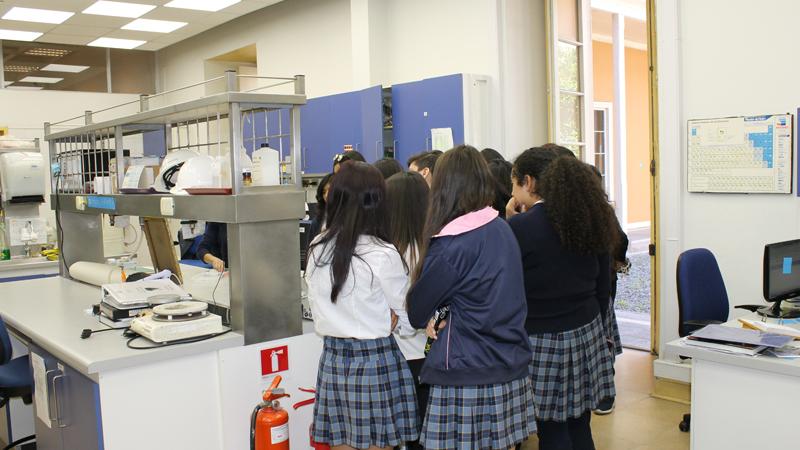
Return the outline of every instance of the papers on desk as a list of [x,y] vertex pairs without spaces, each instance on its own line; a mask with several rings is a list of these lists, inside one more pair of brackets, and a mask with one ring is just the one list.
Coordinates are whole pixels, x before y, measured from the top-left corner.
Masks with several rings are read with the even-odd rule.
[[799,329],[779,324],[769,323],[759,320],[753,320],[740,318],[738,322],[742,323],[744,328],[761,331],[774,334],[778,334],[792,337],[793,339],[800,340],[800,331]]
[[38,354],[31,352],[30,357],[34,382],[34,397],[37,417],[49,428],[51,427],[49,413],[50,411],[48,401],[49,397],[48,393],[47,372],[44,359]]
[[688,345],[707,348],[712,350],[735,354],[740,354],[753,356],[768,348],[774,349],[783,347],[793,341],[792,337],[755,330],[737,328],[720,325],[709,325],[684,338],[684,342]]

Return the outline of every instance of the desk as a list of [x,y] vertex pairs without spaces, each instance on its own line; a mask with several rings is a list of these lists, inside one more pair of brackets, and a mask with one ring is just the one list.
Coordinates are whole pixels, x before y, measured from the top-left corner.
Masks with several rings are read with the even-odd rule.
[[[66,377],[60,380],[55,393],[48,392],[53,410],[35,416],[37,447],[41,450],[73,450],[194,449],[213,450],[247,448],[250,411],[260,400],[260,392],[271,379],[262,376],[261,350],[287,344],[292,369],[281,374],[290,379],[291,395],[297,395],[296,386],[314,387],[315,369],[322,348],[321,340],[312,333],[282,340],[244,346],[244,337],[234,332],[205,341],[148,350],[129,350],[120,332],[110,331],[79,339],[83,328],[105,328],[85,311],[100,299],[100,288],[58,277],[4,283],[0,311],[10,331],[34,353],[43,357],[48,370],[59,369]],[[307,442],[310,408],[305,408],[296,419],[291,439]]]
[[50,261],[43,257],[32,257],[30,258],[16,258],[4,261],[0,261],[0,283],[19,281],[26,279],[31,279],[51,277],[58,275],[59,271],[59,261]]
[[[680,339],[667,344],[668,349],[680,355],[692,358],[691,448],[695,450],[716,449],[734,450],[743,449],[798,449],[800,438],[797,433],[798,407],[800,403],[800,359],[787,360],[763,356],[752,357],[728,354],[683,344]],[[730,326],[740,326],[736,320],[725,323]],[[754,313],[746,318],[758,318]],[[680,418],[676,416],[676,426]]]

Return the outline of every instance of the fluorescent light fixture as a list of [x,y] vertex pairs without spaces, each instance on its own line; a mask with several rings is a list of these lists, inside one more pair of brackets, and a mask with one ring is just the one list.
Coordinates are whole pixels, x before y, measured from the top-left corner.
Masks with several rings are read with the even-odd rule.
[[48,48],[33,48],[25,51],[25,55],[38,56],[57,57],[61,57],[65,56],[72,51],[64,49]]
[[133,49],[142,45],[146,43],[146,41],[140,40],[133,40],[103,37],[95,40],[86,45],[88,46],[101,47],[113,48],[126,49]]
[[0,29],[0,40],[32,41],[40,37],[44,33],[36,32],[22,31],[12,30]]
[[213,12],[216,12],[240,2],[242,0],[173,0],[163,6],[174,8],[188,9]]
[[18,81],[21,81],[19,82],[33,83],[54,84],[64,80],[64,78],[46,77],[31,76],[27,76]]
[[163,20],[137,19],[132,22],[122,27],[122,29],[129,30],[163,33],[169,33],[187,25],[186,22],[167,21]]
[[137,18],[156,8],[156,6],[152,5],[133,3],[110,1],[101,0],[95,3],[83,11],[84,14],[100,15],[118,17]]
[[18,86],[14,85],[16,86],[9,86],[4,89],[15,90],[41,90],[44,88],[40,86]]
[[57,64],[50,64],[40,69],[41,71],[56,72],[79,73],[90,68],[90,66],[71,65]]
[[42,9],[14,7],[1,18],[6,20],[10,20],[41,23],[58,24],[62,23],[75,14],[72,12],[61,11]]

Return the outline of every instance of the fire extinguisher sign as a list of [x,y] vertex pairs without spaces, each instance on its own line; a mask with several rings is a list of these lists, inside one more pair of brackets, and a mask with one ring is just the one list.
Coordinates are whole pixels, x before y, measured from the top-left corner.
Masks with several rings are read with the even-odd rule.
[[261,350],[260,354],[261,358],[261,370],[262,376],[269,375],[288,370],[289,369],[288,356],[288,346],[283,346],[279,347],[271,348]]

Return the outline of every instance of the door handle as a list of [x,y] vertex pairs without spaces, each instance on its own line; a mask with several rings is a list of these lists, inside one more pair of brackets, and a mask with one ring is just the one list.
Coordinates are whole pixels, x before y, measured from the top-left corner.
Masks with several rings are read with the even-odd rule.
[[67,426],[62,422],[61,411],[61,403],[58,396],[57,385],[56,381],[60,379],[64,379],[67,375],[61,374],[53,377],[52,382],[54,402],[55,404],[56,422],[59,428],[64,428]]

